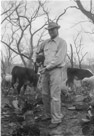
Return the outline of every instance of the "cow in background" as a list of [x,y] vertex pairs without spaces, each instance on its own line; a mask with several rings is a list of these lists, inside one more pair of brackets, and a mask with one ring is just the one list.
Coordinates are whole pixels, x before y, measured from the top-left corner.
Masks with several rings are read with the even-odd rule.
[[12,86],[14,89],[14,85],[17,81],[18,82],[17,91],[18,89],[18,94],[20,94],[21,87],[23,86],[23,88],[25,91],[28,83],[28,80],[34,87],[36,91],[37,84],[39,79],[39,75],[40,76],[38,72],[38,69],[42,64],[43,66],[44,60],[45,59],[43,54],[42,53],[38,53],[40,54],[37,54],[36,61],[34,64],[34,69],[26,68],[28,67],[15,66],[12,70]]
[[15,66],[12,70],[12,87],[14,88],[15,83],[18,82],[17,90],[19,95],[22,87],[23,86],[24,91],[25,91],[28,84],[31,83],[32,83],[33,87],[34,85],[35,90],[36,90],[38,79],[38,74],[34,72],[36,71],[34,69],[26,68],[28,67]]
[[86,77],[92,77],[93,75],[93,73],[89,70],[85,69],[73,68],[67,68],[67,78],[66,85],[70,87],[73,85],[74,79],[78,80],[82,80]]

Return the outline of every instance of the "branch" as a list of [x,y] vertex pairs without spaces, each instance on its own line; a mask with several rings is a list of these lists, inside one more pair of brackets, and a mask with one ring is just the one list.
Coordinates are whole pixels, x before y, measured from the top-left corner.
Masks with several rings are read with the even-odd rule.
[[90,34],[94,34],[94,30],[91,31],[93,32],[89,32],[84,30],[84,33]]
[[33,33],[33,35],[37,33],[39,31],[45,26],[48,25],[46,23],[48,22],[45,23],[45,24],[38,29]]
[[80,61],[81,63],[83,59],[87,54],[89,52],[86,52],[82,57]]
[[69,55],[67,53],[67,56],[71,62],[71,59]]
[[92,0],[90,0],[90,12],[92,12]]
[[49,12],[45,10],[44,3],[42,4],[39,0],[39,3],[47,17],[48,23],[50,21],[49,14]]
[[80,24],[81,23],[86,23],[90,21],[85,20],[87,21],[81,21],[76,23],[72,26],[70,28],[76,27],[75,26]]
[[1,14],[2,15],[6,14],[6,13],[12,9],[14,7],[11,6],[10,8]]
[[41,5],[39,3],[38,7],[34,12],[32,16],[32,19],[37,17],[38,13],[40,9]]
[[14,52],[19,55],[21,55],[30,60],[31,59],[27,56],[21,53],[19,53],[8,45],[7,43],[1,40],[2,43],[4,44]]
[[77,34],[75,39],[74,40],[74,44],[76,45],[77,38],[78,38],[81,32],[80,30],[78,33],[79,34]]
[[37,43],[37,48],[38,46],[42,40],[42,38],[44,34],[45,31],[43,31],[40,36]]
[[89,11],[86,10],[83,6],[80,0],[75,0],[75,1],[77,4],[82,13],[86,16],[94,23],[94,14],[93,14]]
[[66,7],[68,8],[64,9],[64,12],[60,14],[56,20],[56,23],[58,23],[58,22],[60,18],[60,17],[64,15],[68,9],[73,8],[80,9],[78,7],[74,6],[69,6],[71,7]]
[[16,10],[18,10],[16,9],[20,6],[20,2],[17,7],[6,17],[5,17],[1,23],[2,24],[6,19],[7,21],[7,18],[11,16],[14,12]]
[[[25,60],[24,59],[22,55],[21,56],[21,52],[19,46],[20,42],[17,43],[17,41],[16,39],[17,48],[20,55],[21,59],[25,66],[26,66]],[[19,41],[21,40],[21,39],[20,37]]]

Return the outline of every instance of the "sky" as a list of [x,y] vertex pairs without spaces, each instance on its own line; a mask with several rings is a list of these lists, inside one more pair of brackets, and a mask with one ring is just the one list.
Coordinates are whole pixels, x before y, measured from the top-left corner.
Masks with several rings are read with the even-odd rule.
[[[78,33],[79,32],[81,32],[79,36],[79,39],[82,35],[82,39],[83,47],[82,53],[88,52],[87,57],[86,55],[86,60],[84,61],[86,61],[88,57],[93,58],[94,60],[94,34],[90,34],[87,32],[91,32],[91,30],[94,30],[94,24],[93,24],[89,22],[88,23],[88,18],[84,15],[78,10],[74,9],[68,9],[68,10],[65,15],[63,15],[60,19],[58,23],[61,27],[59,30],[59,36],[65,40],[66,40],[68,47],[68,51],[70,51],[70,45],[71,43],[74,47],[74,39]],[[63,12],[66,7],[75,5],[75,4],[74,0],[49,0],[49,1],[46,8],[48,8],[48,9],[50,13],[50,18],[53,19]],[[38,18],[36,22],[34,22],[33,27],[34,31],[35,30],[39,27],[44,23],[44,18]],[[89,4],[88,0],[84,0],[83,3],[84,5],[88,10]],[[46,38],[45,36],[45,39],[48,38],[48,34]],[[81,22],[83,23],[78,23]],[[85,33],[86,31],[87,33]],[[30,3],[30,0],[29,1]],[[74,49],[75,51],[75,48]]]

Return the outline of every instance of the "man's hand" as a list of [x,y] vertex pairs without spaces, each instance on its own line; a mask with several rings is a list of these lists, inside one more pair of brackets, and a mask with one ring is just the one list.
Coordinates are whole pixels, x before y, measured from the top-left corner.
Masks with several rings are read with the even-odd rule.
[[44,68],[43,68],[39,71],[41,74],[45,73],[46,69],[47,71],[46,67]]

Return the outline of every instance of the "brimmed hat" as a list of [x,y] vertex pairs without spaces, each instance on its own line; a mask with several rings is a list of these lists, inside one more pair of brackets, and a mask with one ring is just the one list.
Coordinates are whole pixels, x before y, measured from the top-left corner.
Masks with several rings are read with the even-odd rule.
[[60,27],[57,23],[53,22],[49,22],[48,27],[45,29],[49,30],[54,28],[58,28],[59,30]]

